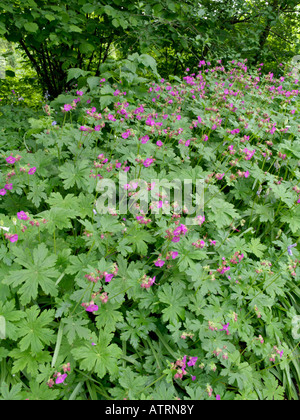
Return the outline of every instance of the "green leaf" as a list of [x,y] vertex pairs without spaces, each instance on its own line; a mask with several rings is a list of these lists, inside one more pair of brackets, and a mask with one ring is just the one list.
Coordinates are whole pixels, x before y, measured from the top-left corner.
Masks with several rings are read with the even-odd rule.
[[10,70],[6,70],[5,75],[6,73],[6,77],[15,77],[16,76],[15,72]]
[[65,324],[64,330],[64,334],[65,332],[69,343],[72,345],[77,335],[79,339],[87,339],[91,336],[91,332],[88,328],[84,327],[90,322],[88,320],[82,319],[65,318],[61,321]]
[[71,24],[68,28],[70,32],[72,32],[81,33],[82,31],[82,29],[77,26],[73,24]]
[[33,380],[29,382],[30,392],[26,393],[24,393],[29,400],[37,401],[40,400],[44,401],[57,400],[57,399],[59,395],[59,390],[55,389],[52,389],[47,386],[46,383],[39,384],[34,380]]
[[251,241],[249,245],[250,251],[255,254],[258,258],[262,258],[267,248],[265,245],[261,244],[260,239],[258,238],[251,238]]
[[87,42],[80,44],[79,49],[82,54],[89,54],[93,52],[96,48],[96,47],[97,46],[90,43],[85,43]]
[[148,378],[137,374],[137,373],[133,372],[128,366],[127,368],[123,370],[120,373],[119,383],[127,392],[128,397],[130,400],[134,399],[138,396],[139,392],[143,390],[144,389],[147,382],[148,382]]
[[20,330],[19,332],[18,322],[16,322],[20,320],[26,316],[24,312],[19,310],[15,310],[15,302],[12,300],[4,303],[0,301],[0,316],[4,318],[5,322],[5,337],[13,340],[17,340],[20,336]]
[[278,382],[273,375],[269,375],[271,376],[267,380],[263,381],[265,386],[262,391],[264,399],[267,400],[284,400],[284,388],[281,386],[279,386]]
[[177,284],[173,285],[166,284],[160,288],[158,292],[159,301],[168,305],[168,306],[162,310],[163,315],[162,318],[164,322],[168,322],[168,321],[172,323],[177,322],[179,318],[183,320],[185,319],[185,309],[189,301],[189,299],[184,295],[184,291],[181,286]]
[[27,349],[31,349],[31,352],[36,355],[43,350],[45,346],[47,346],[55,341],[55,337],[53,329],[48,328],[49,324],[53,321],[54,317],[54,310],[45,310],[41,312],[37,306],[33,306],[25,311],[26,318],[19,322],[20,332],[20,336],[23,337],[20,341],[19,344],[21,351],[26,351]]
[[293,234],[294,234],[300,230],[300,207],[298,206],[297,205],[296,209],[290,210],[288,213],[281,216],[280,220],[285,223],[288,223],[289,226]]
[[44,15],[46,19],[50,21],[50,22],[56,19],[55,16],[54,16],[51,14],[48,13]]
[[[88,75],[90,73],[89,71],[85,71],[81,69],[77,68],[72,68],[67,70],[68,73],[67,82],[69,82],[73,79],[78,79],[79,77]],[[64,99],[63,101],[64,103],[66,99]]]
[[89,14],[94,12],[97,6],[89,3],[85,4],[82,7],[82,9],[84,13],[88,13]]
[[39,26],[35,23],[31,22],[28,22],[24,24],[24,27],[26,31],[33,33],[37,32],[39,30]]
[[3,382],[0,386],[0,392],[1,396],[0,400],[12,401],[13,400],[19,400],[21,399],[21,395],[22,385],[21,383],[14,385],[9,390],[9,386],[7,383]]
[[233,204],[229,203],[222,199],[215,198],[209,202],[206,206],[212,210],[209,217],[209,221],[214,221],[217,228],[220,229],[224,227],[229,225],[235,219],[239,217],[239,213],[235,210]]
[[107,330],[112,332],[115,331],[117,323],[123,321],[123,317],[122,313],[119,309],[121,304],[117,303],[113,303],[109,300],[106,304],[102,305],[100,305],[98,312],[97,310],[96,322],[97,328],[101,329],[105,327]]
[[30,350],[23,351],[18,348],[14,348],[8,355],[13,359],[13,363],[12,374],[17,373],[26,369],[29,374],[36,375],[38,374],[38,369],[39,363],[47,363],[51,361],[51,356],[48,351],[44,351],[37,354],[33,354]]
[[[110,344],[113,337],[113,335],[102,330],[100,330],[98,339],[94,333],[91,341],[87,342],[83,345],[72,350],[71,352],[75,359],[79,361],[80,365],[80,368],[87,371],[96,373],[101,380],[108,372],[112,377],[116,377],[119,371],[118,364],[122,351],[116,344]],[[91,345],[93,341],[95,345]]]
[[38,207],[39,207],[40,203],[46,199],[47,198],[47,194],[44,192],[46,187],[46,183],[45,182],[41,182],[39,183],[34,183],[34,184],[30,186],[30,191],[27,195],[27,198],[32,201],[35,206]]
[[101,110],[103,110],[107,107],[112,103],[113,103],[115,99],[114,96],[108,95],[104,95],[102,96],[101,96],[100,100]]
[[89,189],[90,185],[89,176],[90,174],[89,163],[87,160],[83,160],[75,164],[70,162],[66,162],[63,166],[60,167],[60,178],[64,179],[63,183],[65,190],[72,188],[76,184],[78,188]]
[[100,77],[89,77],[87,80],[87,82],[89,86],[90,90],[92,90],[96,87],[99,87],[100,79]]
[[4,283],[18,288],[18,293],[21,297],[20,298],[22,304],[28,304],[31,300],[36,298],[38,294],[38,287],[42,287],[43,292],[52,296],[56,296],[58,292],[55,282],[60,274],[54,267],[57,259],[55,255],[49,255],[49,252],[45,244],[41,244],[33,250],[33,254],[29,256],[25,251],[19,248],[15,251],[17,254],[16,263],[24,267],[23,269],[11,271],[8,277],[4,279]]

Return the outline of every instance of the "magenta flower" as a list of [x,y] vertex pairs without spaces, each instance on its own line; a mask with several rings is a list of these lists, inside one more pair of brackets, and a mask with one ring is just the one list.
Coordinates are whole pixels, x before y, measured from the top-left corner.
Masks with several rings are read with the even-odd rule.
[[179,236],[175,236],[172,238],[172,242],[174,243],[178,243],[180,241],[180,237]]
[[87,312],[93,312],[98,311],[99,308],[98,305],[92,304],[93,305],[89,305],[86,309]]
[[18,241],[18,236],[19,235],[15,234],[11,236],[10,237],[9,239],[11,243],[14,243]]
[[148,135],[144,135],[146,136],[140,138],[142,144],[146,144],[149,140],[149,136]]
[[29,220],[29,216],[23,211],[22,211],[18,213],[17,212],[17,216],[19,220],[23,220],[25,221]]
[[194,357],[190,357],[189,361],[187,363],[188,366],[191,367],[195,365],[198,359],[198,357],[196,356]]
[[185,142],[185,146],[188,147],[190,146],[190,140],[188,140]]
[[163,267],[165,263],[165,261],[164,261],[159,258],[154,264],[155,264],[155,266],[159,267]]
[[215,175],[216,179],[221,180],[222,180],[225,175],[225,173],[221,174],[217,174]]
[[192,381],[195,381],[196,380],[196,376],[191,376]]
[[29,169],[28,173],[29,175],[33,175],[36,171],[36,167],[33,167]]
[[10,156],[6,158],[6,162],[9,164],[14,164],[16,162],[16,158],[12,157],[14,156]]
[[221,398],[219,394],[217,395],[216,396],[216,400],[221,400]]
[[181,224],[180,226],[176,228],[173,232],[174,236],[177,236],[181,234],[185,235],[186,234],[188,230],[185,225]]
[[230,323],[226,323],[228,324],[223,325],[221,329],[218,330],[221,331],[226,331],[226,334],[229,335],[229,331],[228,330]]
[[156,144],[158,147],[162,147],[163,145],[162,141],[158,140],[156,143]]
[[176,259],[178,256],[178,252],[176,251],[174,251],[171,253],[172,259]]
[[114,275],[112,274],[106,274],[105,277],[105,282],[109,282],[113,279]]
[[128,130],[127,131],[121,134],[121,137],[124,139],[126,139],[130,136],[131,132],[132,131]]
[[72,110],[73,109],[71,104],[65,104],[64,107],[64,111],[66,111],[67,112]]
[[152,158],[147,158],[143,163],[143,164],[147,169],[154,161],[154,159]]
[[11,182],[10,184],[6,184],[4,188],[7,190],[12,190],[13,189],[13,185]]
[[5,189],[1,189],[0,191],[0,195],[2,196],[6,195],[7,191]]
[[66,374],[61,374],[57,377],[55,382],[56,384],[60,384],[64,382],[68,375],[65,373]]

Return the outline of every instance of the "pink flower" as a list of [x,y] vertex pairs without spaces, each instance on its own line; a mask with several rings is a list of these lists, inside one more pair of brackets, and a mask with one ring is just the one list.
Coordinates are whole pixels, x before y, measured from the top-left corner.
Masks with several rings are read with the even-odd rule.
[[247,178],[248,178],[250,174],[249,171],[247,171],[244,173],[244,177]]
[[29,169],[28,173],[29,175],[33,175],[36,171],[36,167],[33,167]]
[[16,162],[16,158],[12,157],[14,156],[10,156],[6,158],[6,162],[9,164],[14,164]]
[[148,135],[144,135],[146,136],[140,138],[142,144],[146,144],[149,140],[149,136]]
[[29,216],[23,211],[22,211],[18,213],[17,212],[17,216],[19,220],[23,220],[25,221],[29,220]]
[[229,335],[229,330],[228,332],[229,324],[229,323],[226,324],[221,327],[223,328],[218,330],[221,331],[226,331],[226,334]]
[[216,396],[216,400],[221,400],[221,398],[219,394],[217,395]]
[[98,305],[92,304],[90,305],[86,308],[87,313],[88,312],[93,312],[98,311],[99,308]]
[[180,226],[176,228],[173,232],[174,236],[180,235],[181,234],[185,235],[186,234],[188,230],[185,225],[181,224]]
[[19,235],[15,234],[11,236],[10,237],[9,239],[11,243],[14,243],[18,241],[18,236]]
[[172,238],[172,242],[175,243],[179,242],[180,241],[180,237],[179,236],[175,236]]
[[176,251],[174,251],[171,253],[172,259],[176,259],[178,256],[178,252]]
[[155,266],[159,267],[163,267],[165,263],[165,261],[164,261],[159,258],[154,264],[155,264]]
[[158,140],[156,143],[156,144],[158,147],[162,147],[163,145],[162,141]]
[[0,195],[2,196],[6,195],[7,191],[5,189],[1,189],[0,191]]
[[68,375],[66,373],[64,374],[59,374],[57,377],[55,382],[56,384],[60,384],[64,382]]
[[191,367],[195,365],[198,359],[198,357],[196,356],[194,357],[190,357],[189,361],[187,363],[188,366]]
[[222,180],[225,175],[225,173],[221,174],[217,174],[215,175],[216,179],[221,180]]
[[143,164],[147,169],[154,161],[154,159],[152,158],[147,158],[143,163]]
[[126,139],[130,136],[131,132],[132,131],[128,130],[127,131],[121,134],[121,137],[124,139]]
[[7,190],[12,190],[13,189],[13,185],[11,182],[10,184],[6,184],[4,188]]
[[64,107],[64,111],[66,111],[67,112],[72,110],[72,105],[70,104],[65,104]]
[[105,282],[109,282],[113,279],[114,275],[112,274],[106,274],[105,277]]

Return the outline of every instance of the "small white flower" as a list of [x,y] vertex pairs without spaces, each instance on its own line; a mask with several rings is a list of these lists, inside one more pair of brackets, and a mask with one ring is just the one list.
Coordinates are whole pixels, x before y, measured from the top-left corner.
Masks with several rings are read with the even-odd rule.
[[10,228],[8,227],[4,227],[0,226],[0,230],[5,230],[3,231],[9,232]]

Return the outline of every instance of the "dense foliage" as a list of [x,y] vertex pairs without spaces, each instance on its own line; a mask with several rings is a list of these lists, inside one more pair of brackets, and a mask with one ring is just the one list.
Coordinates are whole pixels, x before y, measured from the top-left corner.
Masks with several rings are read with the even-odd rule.
[[[187,69],[183,77],[160,78],[152,56],[135,54],[117,63],[102,63],[99,78],[78,67],[68,71],[68,81],[76,87],[44,106],[44,118],[29,118],[30,129],[11,144],[1,142],[0,211],[2,243],[0,247],[0,315],[6,320],[6,337],[0,341],[1,391],[2,399],[183,399],[299,399],[299,346],[300,198],[299,81],[282,66],[275,70],[280,76],[262,75],[263,63],[250,71],[245,61],[213,62],[201,61],[198,67]],[[173,199],[168,200],[168,183],[174,180],[204,180],[205,214],[178,208]],[[137,213],[128,208],[126,214],[118,214],[118,203],[104,215],[98,205],[103,183],[109,180],[116,183],[118,197],[124,189],[129,192]],[[155,188],[154,182],[161,181],[162,189],[152,199],[147,215],[138,205],[138,190],[146,183],[149,192]],[[9,105],[12,112],[8,119],[14,120],[16,105]],[[119,185],[120,174],[127,175],[127,182]],[[186,217],[195,218],[195,224],[187,224]],[[161,213],[155,216],[149,209],[159,209]],[[25,21],[29,32],[35,28]]]
[[0,36],[4,36],[8,41],[17,43],[35,70],[44,89],[54,98],[67,87],[67,70],[75,66],[87,71],[91,71],[98,77],[101,72],[100,67],[109,57],[124,58],[130,53],[148,53],[157,59],[160,73],[164,78],[171,74],[182,75],[187,66],[196,66],[200,59],[210,60],[217,57],[226,60],[237,56],[241,60],[247,58],[251,64],[266,63],[267,73],[281,62],[287,62],[299,52],[299,0],[268,0],[207,0],[197,1],[149,0],[145,2],[133,0],[109,0],[102,2],[79,0],[71,0],[67,2],[54,2],[42,0],[25,0],[13,2],[9,0],[0,0]]

